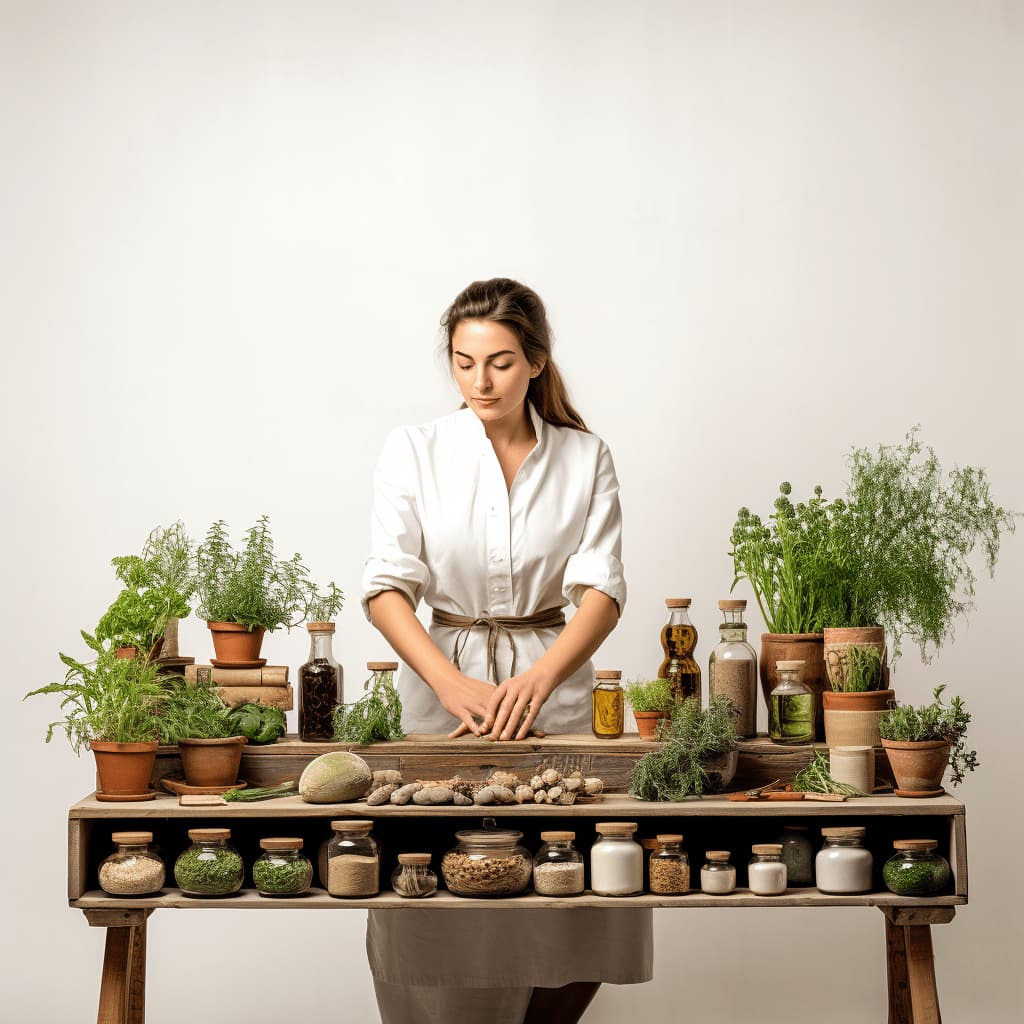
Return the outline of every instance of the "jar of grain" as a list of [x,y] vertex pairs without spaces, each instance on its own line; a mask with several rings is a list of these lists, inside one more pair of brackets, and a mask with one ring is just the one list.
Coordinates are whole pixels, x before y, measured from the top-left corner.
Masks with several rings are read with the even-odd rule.
[[712,851],[706,851],[706,861],[701,870],[701,888],[704,893],[718,895],[725,895],[733,892],[736,887],[736,869],[730,862],[730,851]]
[[119,896],[152,894],[161,890],[165,880],[165,867],[161,858],[149,848],[154,835],[150,832],[114,832],[111,838],[117,849],[100,863],[98,874],[100,888],[109,894]]
[[737,708],[736,733],[738,737],[753,737],[756,733],[757,686],[757,654],[747,640],[747,627],[743,620],[747,600],[719,600],[719,609],[723,612],[724,622],[719,625],[720,641],[709,656],[709,692],[711,697],[723,695],[729,698]]
[[752,857],[748,864],[748,885],[753,895],[766,896],[780,895],[785,892],[787,885],[787,875],[786,866],[781,860],[782,844],[756,844],[752,846]]
[[432,856],[428,853],[407,853],[398,854],[398,866],[391,875],[392,890],[398,895],[405,898],[425,898],[431,896],[437,889],[437,876],[430,866]]
[[271,897],[293,896],[306,892],[312,881],[313,868],[311,862],[302,853],[304,843],[301,838],[277,837],[260,839],[260,847],[265,852],[253,863],[252,872],[253,883],[260,895]]
[[595,685],[592,691],[592,732],[597,738],[611,739],[621,737],[624,726],[624,701],[621,683],[621,670],[597,670],[595,674]]
[[681,895],[689,892],[690,870],[687,854],[682,846],[683,836],[678,834],[662,834],[657,836],[658,849],[651,853],[649,862],[650,892],[661,895]]
[[379,892],[380,849],[371,834],[372,820],[337,820],[330,823],[335,834],[328,845],[327,890],[332,897],[353,898],[374,896]]
[[225,828],[198,828],[187,830],[192,843],[176,860],[174,870],[176,882],[185,894],[197,896],[225,896],[236,892],[241,888],[244,877],[244,866],[241,856],[227,843],[231,836],[230,830]]
[[801,825],[784,825],[777,841],[783,846],[781,858],[787,869],[787,886],[792,887],[809,887],[814,885],[814,852],[808,833],[808,827]]
[[821,829],[824,845],[816,856],[815,867],[818,888],[820,892],[834,894],[854,894],[870,892],[872,887],[873,859],[871,853],[861,845],[866,831],[865,827],[836,827]]
[[547,831],[539,833],[543,843],[534,859],[533,878],[535,892],[541,895],[565,897],[581,895],[584,890],[584,864],[582,856],[574,845],[575,833],[570,831]]
[[896,853],[888,859],[883,867],[883,878],[890,891],[899,895],[910,896],[925,896],[943,892],[949,884],[951,873],[948,861],[937,852],[938,841],[931,839],[911,839],[907,840],[894,840],[893,845]]
[[513,896],[523,892],[529,885],[533,868],[533,860],[528,850],[520,844],[522,831],[484,828],[479,830],[464,830],[456,833],[457,845],[443,856],[441,867],[444,880],[449,891],[461,896],[484,898]]
[[591,881],[593,894],[605,896],[621,896],[634,895],[642,892],[643,880],[643,849],[633,838],[638,824],[630,822],[602,822],[595,825],[598,836],[591,849]]

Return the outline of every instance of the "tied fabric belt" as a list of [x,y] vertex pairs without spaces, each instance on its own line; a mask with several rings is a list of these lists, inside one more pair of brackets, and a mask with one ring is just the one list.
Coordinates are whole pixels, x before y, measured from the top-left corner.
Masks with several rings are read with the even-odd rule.
[[460,658],[472,629],[486,627],[488,631],[487,640],[488,680],[497,685],[498,679],[496,656],[499,635],[504,634],[508,641],[512,655],[510,675],[515,675],[515,647],[511,632],[518,631],[557,628],[565,625],[565,616],[560,608],[552,607],[529,616],[491,616],[486,610],[476,617],[453,614],[437,609],[432,610],[432,624],[460,629],[456,637],[452,655],[452,662],[456,668],[460,668]]

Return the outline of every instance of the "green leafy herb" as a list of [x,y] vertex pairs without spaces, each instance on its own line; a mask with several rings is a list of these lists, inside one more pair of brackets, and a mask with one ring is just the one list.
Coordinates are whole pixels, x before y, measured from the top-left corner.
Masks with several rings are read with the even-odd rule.
[[272,743],[285,734],[287,725],[285,715],[278,707],[249,702],[232,709],[229,713],[237,734],[245,736],[250,743],[260,745]]
[[830,774],[830,760],[828,754],[821,750],[815,750],[810,764],[796,774],[793,783],[793,790],[799,792],[830,793],[848,796],[861,796],[865,795],[851,785],[834,780]]
[[874,691],[880,687],[882,676],[882,652],[876,647],[864,645],[850,644],[847,649],[846,672],[842,692],[852,693]]
[[333,719],[335,741],[363,744],[379,741],[401,740],[405,735],[401,725],[402,703],[399,695],[393,684],[393,674],[389,671],[379,671],[371,675],[364,684],[365,695],[353,704],[343,704],[335,709]]
[[174,867],[174,876],[180,888],[203,895],[221,895],[237,891],[244,877],[244,866],[239,854],[229,849],[212,850],[193,847],[183,852],[178,858]]
[[298,783],[293,780],[270,787],[261,787],[241,789],[235,788],[229,790],[222,794],[224,800],[230,802],[252,802],[285,796],[295,791]]
[[624,696],[634,711],[669,711],[675,701],[670,680],[660,678],[648,681],[630,681],[623,686]]
[[305,621],[310,622],[328,622],[334,619],[340,611],[344,602],[344,595],[333,581],[328,583],[326,593],[321,595],[315,586],[308,595],[306,600]]
[[295,894],[303,892],[308,887],[311,875],[311,864],[305,857],[290,858],[257,859],[252,868],[253,882],[260,892],[272,894]]
[[214,739],[239,735],[231,711],[219,695],[216,685],[209,680],[190,683],[180,678],[169,683],[160,718],[160,738],[163,743],[173,744],[185,739]]

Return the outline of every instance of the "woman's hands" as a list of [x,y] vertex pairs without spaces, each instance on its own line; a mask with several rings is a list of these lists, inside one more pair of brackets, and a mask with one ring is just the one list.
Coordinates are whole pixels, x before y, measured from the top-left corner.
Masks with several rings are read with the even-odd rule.
[[[483,722],[475,732],[491,740],[521,740],[527,737],[544,703],[555,689],[554,685],[535,670],[528,670],[521,674],[506,680],[496,687],[487,686],[489,699],[482,715]],[[464,723],[449,735],[453,738],[463,735],[470,730]]]
[[449,738],[455,738],[469,732],[479,736],[484,731],[478,723],[479,719],[486,719],[488,706],[495,689],[492,685],[460,673],[457,677],[435,681],[432,687],[442,706],[462,723],[456,730],[449,734]]

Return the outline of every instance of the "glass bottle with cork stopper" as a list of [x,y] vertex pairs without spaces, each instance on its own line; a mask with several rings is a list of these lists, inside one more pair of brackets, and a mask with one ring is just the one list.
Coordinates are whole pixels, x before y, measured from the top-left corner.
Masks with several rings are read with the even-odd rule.
[[334,622],[310,622],[305,625],[312,641],[308,661],[299,668],[298,727],[300,740],[307,742],[323,742],[333,740],[333,716],[335,708],[343,701],[343,670],[334,657],[333,648]]
[[677,702],[690,696],[701,700],[701,670],[693,655],[699,637],[689,618],[688,611],[691,604],[691,598],[669,598],[664,602],[669,611],[669,618],[661,633],[661,641],[665,657],[659,668],[657,676],[669,680],[674,698]]
[[595,683],[592,693],[592,731],[597,738],[611,739],[621,737],[624,727],[624,704],[620,670],[597,670],[595,674]]
[[814,694],[801,680],[805,664],[803,660],[776,661],[778,683],[769,696],[769,737],[774,742],[784,744],[800,744],[813,742],[815,721]]
[[728,697],[739,711],[735,724],[737,736],[745,739],[756,735],[757,683],[757,654],[747,640],[747,627],[743,619],[747,601],[740,599],[728,599],[717,602],[725,620],[719,626],[720,640],[709,656],[709,694],[711,698],[720,695]]

